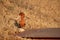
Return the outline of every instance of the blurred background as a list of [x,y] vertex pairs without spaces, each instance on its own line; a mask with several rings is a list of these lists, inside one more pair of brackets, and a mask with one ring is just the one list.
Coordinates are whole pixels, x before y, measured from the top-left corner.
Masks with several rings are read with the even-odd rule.
[[[15,25],[15,21],[18,16],[19,18],[19,13],[22,12],[24,12],[25,16],[25,25],[26,23],[25,27],[22,27],[27,30],[30,29],[34,29],[47,28],[60,28],[60,0],[0,0],[0,40],[31,40],[33,39],[29,39],[18,37],[17,37],[13,34],[19,33],[19,28]],[[19,21],[18,19],[17,21]]]

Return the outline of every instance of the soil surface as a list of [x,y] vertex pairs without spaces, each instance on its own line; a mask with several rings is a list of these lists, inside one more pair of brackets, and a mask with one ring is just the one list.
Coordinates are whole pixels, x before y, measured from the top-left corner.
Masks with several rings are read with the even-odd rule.
[[17,21],[18,22],[20,21],[18,20],[17,19],[19,17],[19,13],[22,12],[24,12],[25,16],[25,25],[26,23],[25,27],[22,27],[27,30],[30,29],[34,29],[47,28],[60,28],[60,0],[0,0],[0,40],[31,40],[33,39],[28,39],[15,36],[16,33],[19,33],[19,29],[17,25],[14,23],[16,23],[16,19]]

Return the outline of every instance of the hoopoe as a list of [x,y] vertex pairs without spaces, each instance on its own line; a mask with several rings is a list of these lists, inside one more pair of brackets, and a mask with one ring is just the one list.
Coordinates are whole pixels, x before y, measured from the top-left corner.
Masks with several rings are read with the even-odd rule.
[[19,21],[20,19],[19,23],[20,27],[24,27],[25,25],[25,20],[24,19],[25,15],[22,11],[21,13],[19,13],[20,18]]

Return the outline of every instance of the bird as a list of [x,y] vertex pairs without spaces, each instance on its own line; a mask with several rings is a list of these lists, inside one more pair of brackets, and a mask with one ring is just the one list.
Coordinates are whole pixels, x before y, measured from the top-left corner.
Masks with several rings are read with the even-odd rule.
[[22,12],[20,12],[19,15],[20,16],[19,20],[19,24],[21,28],[25,26],[25,22],[24,17],[25,19],[25,14]]

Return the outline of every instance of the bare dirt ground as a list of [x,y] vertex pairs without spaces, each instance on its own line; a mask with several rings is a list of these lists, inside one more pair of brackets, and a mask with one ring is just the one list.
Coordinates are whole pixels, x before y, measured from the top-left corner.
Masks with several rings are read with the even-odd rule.
[[[28,29],[26,30],[30,29],[43,28],[60,28],[60,0],[0,0],[0,40],[32,40],[30,39],[22,38],[14,36],[13,34],[18,33],[19,32],[19,28],[17,26],[16,27],[14,23],[16,22],[14,21],[19,15],[19,14],[21,11],[25,13],[25,18],[26,22],[25,20],[26,25],[25,25],[24,29]],[[19,20],[18,19],[18,21],[19,21]]]

